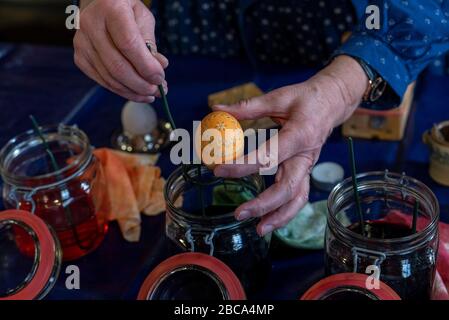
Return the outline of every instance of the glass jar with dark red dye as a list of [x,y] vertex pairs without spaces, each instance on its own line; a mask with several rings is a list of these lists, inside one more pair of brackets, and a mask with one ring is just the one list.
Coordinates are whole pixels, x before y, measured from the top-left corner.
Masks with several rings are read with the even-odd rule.
[[167,205],[166,226],[166,235],[180,252],[188,251],[206,253],[219,259],[232,269],[242,283],[246,293],[250,295],[262,287],[267,279],[271,270],[269,255],[270,236],[261,238],[257,233],[256,229],[259,219],[254,218],[242,221],[236,221],[234,211],[240,204],[253,198],[263,191],[265,186],[262,177],[258,175],[253,175],[238,179],[215,179],[213,173],[205,167],[193,166],[179,168],[173,172],[167,181],[165,189],[165,197]]
[[[60,125],[42,128],[42,134],[48,145],[47,149],[41,137],[32,130],[24,133],[10,140],[0,151],[0,168],[3,181],[3,200],[6,208],[18,209],[34,213],[54,229],[61,244],[64,260],[71,260],[79,258],[94,250],[101,242],[107,230],[107,223],[102,207],[102,198],[104,187],[104,181],[101,167],[98,160],[94,156],[87,136],[76,127]],[[15,232],[15,240],[20,250],[25,254],[34,255],[34,244],[18,228]],[[52,163],[49,154],[48,148],[55,157],[58,171]]]
[[430,298],[435,276],[438,245],[438,231],[439,207],[436,197],[428,187],[416,179],[403,175],[385,172],[371,172],[358,175],[358,187],[361,205],[362,221],[356,207],[351,177],[335,187],[328,199],[328,222],[325,243],[325,261],[327,275],[352,272],[369,274],[387,284],[404,300],[418,300]]

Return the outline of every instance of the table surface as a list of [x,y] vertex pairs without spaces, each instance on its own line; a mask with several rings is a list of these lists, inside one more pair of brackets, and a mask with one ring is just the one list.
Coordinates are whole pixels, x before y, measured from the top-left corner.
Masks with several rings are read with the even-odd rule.
[[[9,138],[31,127],[27,116],[33,113],[42,125],[61,122],[76,124],[87,133],[93,145],[97,147],[111,146],[111,135],[120,128],[120,113],[125,100],[97,86],[77,69],[72,62],[73,51],[69,48],[0,44],[0,145],[4,144]],[[65,263],[55,286],[46,299],[135,299],[140,286],[148,273],[167,256],[167,241],[164,235],[164,214],[157,217],[143,217],[141,240],[137,243],[129,243],[122,239],[117,223],[113,222],[104,241],[96,251],[72,263],[80,267],[81,279],[81,290],[67,290],[65,284]],[[431,180],[428,174],[429,151],[421,141],[421,134],[435,123],[449,119],[449,77],[424,74],[418,83],[415,96],[414,111],[407,126],[407,139],[401,142],[391,142],[355,140],[357,164],[359,172],[388,169],[396,172],[404,172],[424,182],[434,191],[440,202],[441,220],[449,222],[449,189],[438,185]],[[208,113],[207,96],[211,93],[250,81],[255,82],[264,91],[305,80],[313,74],[314,70],[274,70],[255,71],[245,61],[190,57],[173,57],[166,76],[170,86],[169,101],[176,124],[191,131],[192,120],[200,120]],[[324,274],[322,250],[308,250],[287,249],[274,240],[271,247],[273,268],[266,288],[253,298],[296,299]],[[332,161],[340,163],[348,175],[349,167],[346,143],[337,128],[324,146],[319,161]],[[175,167],[170,163],[168,152],[164,151],[158,163],[164,176],[168,177]],[[310,201],[325,200],[329,194],[312,188],[310,195]],[[159,115],[164,117],[158,100],[154,105]]]

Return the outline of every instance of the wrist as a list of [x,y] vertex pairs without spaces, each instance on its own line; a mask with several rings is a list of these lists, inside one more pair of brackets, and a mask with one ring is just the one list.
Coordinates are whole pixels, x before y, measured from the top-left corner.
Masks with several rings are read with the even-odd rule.
[[353,57],[342,55],[335,58],[330,65],[321,71],[314,77],[319,79],[321,89],[325,91],[330,108],[329,112],[334,115],[334,121],[333,126],[335,127],[339,125],[349,118],[350,116],[360,104],[369,85],[369,80],[365,72],[358,62]]

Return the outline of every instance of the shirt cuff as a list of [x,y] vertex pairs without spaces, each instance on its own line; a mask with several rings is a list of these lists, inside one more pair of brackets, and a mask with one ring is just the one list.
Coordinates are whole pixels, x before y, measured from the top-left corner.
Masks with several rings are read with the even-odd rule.
[[341,55],[343,54],[361,59],[377,72],[389,85],[401,100],[407,88],[407,87],[411,81],[406,67],[398,55],[396,55],[388,45],[382,41],[363,32],[360,34],[353,34],[340,48],[335,51],[334,56]]

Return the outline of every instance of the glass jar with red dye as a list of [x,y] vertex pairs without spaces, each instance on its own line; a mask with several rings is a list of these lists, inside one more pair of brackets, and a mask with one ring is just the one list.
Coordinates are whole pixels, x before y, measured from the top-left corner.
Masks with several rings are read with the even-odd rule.
[[345,273],[359,273],[372,276],[369,282],[370,289],[376,285],[376,279],[392,288],[403,300],[417,300],[430,299],[436,271],[436,262],[438,247],[438,233],[439,207],[437,199],[431,190],[421,182],[405,175],[383,172],[369,172],[357,176],[362,218],[358,214],[351,177],[334,188],[328,199],[328,221],[325,242],[325,258],[326,274],[331,275]]
[[[31,212],[38,216],[54,229],[61,244],[64,260],[71,260],[79,258],[94,250],[101,243],[107,230],[107,222],[102,208],[103,198],[104,182],[102,170],[98,160],[94,156],[87,136],[76,127],[61,125],[41,128],[43,136],[47,143],[48,149],[40,136],[33,130],[23,133],[12,139],[0,150],[0,170],[3,181],[3,200],[6,208],[12,208]],[[19,249],[30,256],[34,254],[34,243],[18,228],[15,232],[15,240]],[[50,158],[48,148],[56,159],[57,171]]]

